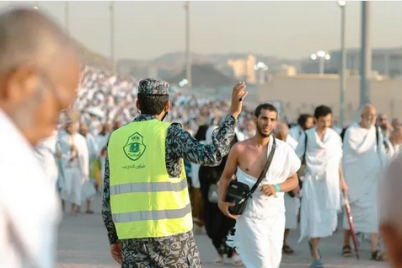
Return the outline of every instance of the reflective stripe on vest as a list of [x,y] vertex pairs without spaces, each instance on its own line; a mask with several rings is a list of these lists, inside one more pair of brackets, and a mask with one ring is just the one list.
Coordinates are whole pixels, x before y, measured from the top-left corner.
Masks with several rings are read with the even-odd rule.
[[119,239],[154,238],[169,236],[187,232],[192,229],[192,221],[191,208],[183,162],[181,166],[181,177],[172,179],[167,173],[165,159],[165,146],[167,131],[170,125],[156,120],[134,122],[113,132],[109,141],[108,150],[110,177],[110,199],[112,215]]
[[138,192],[164,192],[169,191],[178,192],[183,190],[187,188],[187,180],[183,180],[177,183],[166,182],[144,183],[136,183],[120,185],[111,186],[110,189],[110,194],[113,195]]
[[143,211],[128,213],[121,214],[117,214],[113,215],[113,219],[114,223],[125,223],[133,221],[139,221],[158,220],[184,218],[187,214],[191,212],[191,204],[187,204],[185,208],[173,210],[151,211]]

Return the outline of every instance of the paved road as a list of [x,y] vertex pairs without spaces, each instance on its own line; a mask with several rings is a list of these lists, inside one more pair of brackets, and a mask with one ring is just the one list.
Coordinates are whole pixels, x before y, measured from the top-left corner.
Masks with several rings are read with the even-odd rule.
[[[74,217],[65,214],[59,233],[58,263],[56,268],[116,268],[119,266],[113,262],[109,254],[109,249],[106,232],[100,214],[100,196],[95,198],[94,207],[96,214],[92,215],[81,215]],[[359,261],[354,258],[343,259],[340,255],[340,251],[342,243],[342,234],[339,232],[332,237],[327,239],[323,239],[320,247],[324,262],[327,268],[338,268],[342,267],[347,268],[383,268],[388,267],[387,264],[374,262],[369,260],[369,244],[364,244],[361,250],[361,260]],[[295,250],[295,254],[291,256],[284,256],[282,262],[281,268],[308,267],[310,262],[308,246],[306,241],[297,244],[298,232],[294,232],[290,234],[289,243]],[[213,261],[216,256],[214,249],[210,241],[206,235],[197,235],[196,238],[199,248],[202,260],[205,268],[220,267],[233,267],[228,260],[228,265],[220,266],[214,266]]]

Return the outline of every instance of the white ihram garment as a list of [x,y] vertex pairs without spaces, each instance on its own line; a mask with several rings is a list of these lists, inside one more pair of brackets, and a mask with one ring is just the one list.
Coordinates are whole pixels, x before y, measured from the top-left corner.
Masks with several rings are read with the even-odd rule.
[[[96,160],[97,159],[98,151],[97,145],[95,141],[95,139],[89,132],[85,137],[87,145],[88,151],[88,155],[89,159],[88,160],[89,164],[87,165],[90,165],[92,160]],[[95,178],[89,178],[89,180],[85,181],[83,185],[82,186],[82,200],[88,200],[92,198],[96,193],[95,182]]]
[[304,132],[299,125],[296,125],[289,129],[289,136],[293,138],[294,140],[299,141],[300,137]]
[[384,138],[384,143],[383,141],[385,151],[387,158],[387,163],[389,163],[399,155],[400,151],[400,145],[393,145],[389,139],[390,138]]
[[307,134],[307,148],[305,156],[306,160],[306,173],[303,182],[301,208],[301,232],[300,241],[304,238],[319,238],[331,236],[335,230],[337,225],[337,214],[341,209],[341,199],[339,169],[342,156],[342,142],[340,137],[333,129],[327,128],[323,141],[319,138],[315,128],[308,130],[300,137],[299,144],[296,150],[297,155],[302,159],[305,149],[305,139]]
[[0,268],[55,268],[58,226],[61,218],[60,203],[58,199],[54,182],[49,179],[44,172],[41,165],[36,158],[33,149],[14,124],[0,109],[0,226]]
[[[277,146],[270,168],[262,182],[249,201],[244,212],[236,222],[234,241],[235,246],[244,264],[248,268],[278,268],[281,262],[283,241],[285,226],[285,217],[284,192],[276,193],[276,197],[268,197],[261,192],[261,186],[266,185],[280,184],[286,181],[290,177],[295,174],[300,167],[300,161],[291,147],[283,141],[276,140]],[[252,177],[244,172],[238,166],[237,173],[237,181],[248,184],[251,189],[257,179]],[[272,138],[269,143],[268,156],[272,146]]]
[[55,130],[54,133],[49,137],[40,141],[34,149],[35,150],[35,154],[39,162],[42,166],[45,173],[53,184],[56,185],[59,174],[58,168],[56,160],[56,147],[58,134]]
[[[89,157],[87,144],[85,138],[78,133],[72,136],[67,133],[60,137],[60,146],[62,155],[65,178],[64,185],[60,195],[62,199],[80,207],[83,199],[82,194],[82,187],[89,179]],[[72,156],[71,147],[73,143],[77,148],[78,153],[78,157],[74,161],[70,162]]]
[[[291,197],[287,192],[284,196],[285,208],[285,214],[286,220],[285,229],[296,229],[297,227],[297,217],[299,212],[300,204],[300,198],[298,197]],[[294,150],[296,150],[298,143],[298,142],[289,135],[288,134],[286,141],[291,147]]]
[[[344,149],[343,168],[345,180],[348,185],[348,196],[352,213],[355,231],[365,233],[378,233],[377,196],[378,185],[383,167],[385,166],[386,156],[382,145],[378,150],[376,134],[376,130],[374,126],[370,130],[360,127],[357,122],[347,129],[344,139]],[[350,228],[345,215],[343,223],[343,227],[348,230]],[[383,138],[380,131],[378,141],[381,146],[383,143]]]

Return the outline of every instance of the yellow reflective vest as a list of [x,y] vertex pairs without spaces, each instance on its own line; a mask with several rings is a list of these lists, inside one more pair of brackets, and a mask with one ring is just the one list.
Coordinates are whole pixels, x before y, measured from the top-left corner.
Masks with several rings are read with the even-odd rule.
[[170,124],[156,120],[133,122],[113,132],[108,145],[108,152],[110,175],[110,196],[111,210],[117,233],[119,239],[159,238],[189,232],[193,227],[191,209],[183,161],[181,165],[181,174],[179,178],[172,178],[168,175],[165,158],[165,143],[168,129]]

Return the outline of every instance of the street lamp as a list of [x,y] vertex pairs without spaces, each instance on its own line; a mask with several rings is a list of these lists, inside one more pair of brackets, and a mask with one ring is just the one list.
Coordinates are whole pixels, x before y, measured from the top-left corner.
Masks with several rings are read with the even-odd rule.
[[109,5],[110,25],[110,56],[112,63],[112,72],[114,76],[116,73],[115,51],[115,36],[114,32],[115,28],[114,13],[114,1],[110,1]]
[[320,50],[322,51],[318,51],[315,53],[311,54],[310,58],[315,61],[315,60],[319,60],[319,74],[322,75],[324,74],[324,68],[325,60],[330,60],[330,55],[326,53],[327,52]]
[[340,83],[340,107],[339,122],[342,128],[344,126],[345,114],[345,106],[346,76],[345,72],[347,67],[346,64],[346,51],[345,44],[346,20],[345,11],[346,1],[338,1],[337,3],[341,10],[341,61],[341,65],[339,73]]
[[339,7],[343,8],[344,6],[345,8],[346,2],[347,1],[338,1],[337,3]]
[[185,51],[186,69],[186,78],[188,82],[188,86],[190,87],[192,86],[192,82],[191,63],[190,44],[190,1],[186,1],[184,5],[185,13],[185,45],[186,53]]
[[370,20],[371,14],[371,1],[363,1],[361,8],[362,15],[361,38],[361,48],[360,71],[360,105],[362,106],[370,102],[370,82],[372,67],[372,61],[371,34],[371,24]]

